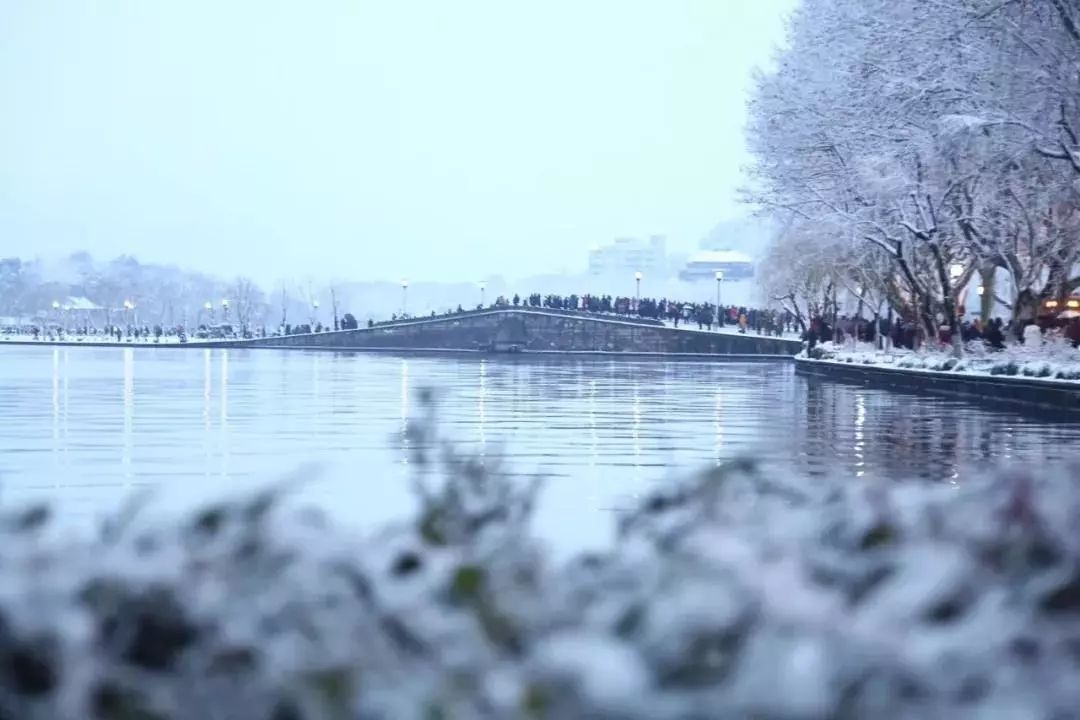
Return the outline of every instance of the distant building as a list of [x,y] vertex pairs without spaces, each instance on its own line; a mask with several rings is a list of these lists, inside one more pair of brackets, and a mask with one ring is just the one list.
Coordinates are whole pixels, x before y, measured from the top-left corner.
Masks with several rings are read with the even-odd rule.
[[754,277],[754,264],[752,258],[745,253],[732,250],[704,250],[691,255],[685,266],[679,273],[679,279],[688,282],[707,281],[715,281],[717,271],[723,272],[723,280],[728,281],[747,279]]
[[633,276],[637,271],[647,276],[656,278],[668,276],[667,259],[665,236],[654,235],[646,239],[636,238],[617,238],[614,242],[591,251],[589,257],[589,274],[593,276]]
[[699,250],[734,250],[746,253],[753,258],[759,256],[776,232],[776,225],[770,220],[753,217],[740,217],[720,222],[709,231],[699,242]]

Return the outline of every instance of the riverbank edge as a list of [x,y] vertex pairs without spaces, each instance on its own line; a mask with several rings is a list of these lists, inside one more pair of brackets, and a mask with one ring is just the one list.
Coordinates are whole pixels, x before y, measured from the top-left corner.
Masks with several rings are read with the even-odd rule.
[[148,350],[215,349],[248,350],[284,350],[292,352],[306,352],[354,354],[429,356],[456,356],[514,358],[555,358],[560,357],[584,359],[623,360],[644,360],[690,362],[790,362],[795,356],[772,354],[667,353],[624,351],[562,351],[558,350],[505,352],[471,349],[399,347],[351,348],[320,346],[297,346],[264,344],[252,345],[244,340],[211,342],[171,343],[111,343],[55,341],[36,341],[0,342],[0,347],[28,347],[133,349]]
[[1053,379],[965,374],[949,371],[879,366],[795,357],[795,373],[831,380],[850,382],[889,389],[912,390],[933,394],[976,399],[996,404],[1033,407],[1080,413],[1080,383]]

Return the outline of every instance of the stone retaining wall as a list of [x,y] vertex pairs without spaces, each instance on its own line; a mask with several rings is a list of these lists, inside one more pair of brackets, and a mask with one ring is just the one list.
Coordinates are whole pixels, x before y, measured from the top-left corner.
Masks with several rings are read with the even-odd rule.
[[1007,404],[1013,407],[1023,406],[1044,408],[1072,413],[1080,412],[1080,383],[1032,378],[965,374],[940,371],[889,367],[796,358],[796,373],[876,387],[926,392],[977,399],[995,404]]

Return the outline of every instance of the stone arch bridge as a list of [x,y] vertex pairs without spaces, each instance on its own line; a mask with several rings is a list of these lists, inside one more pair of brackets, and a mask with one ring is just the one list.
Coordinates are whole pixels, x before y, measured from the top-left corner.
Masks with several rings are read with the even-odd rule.
[[652,322],[568,311],[516,308],[494,308],[441,316],[382,323],[369,328],[247,340],[230,342],[231,346],[252,347],[375,351],[425,351],[555,353],[780,356],[794,356],[802,347],[798,341],[747,334],[677,329]]

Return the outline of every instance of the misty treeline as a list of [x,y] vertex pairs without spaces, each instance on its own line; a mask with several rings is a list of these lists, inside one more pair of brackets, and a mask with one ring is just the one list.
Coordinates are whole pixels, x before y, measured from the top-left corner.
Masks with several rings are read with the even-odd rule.
[[[159,324],[169,327],[229,322],[246,327],[268,326],[277,327],[280,322],[314,324],[312,317],[321,300],[326,309],[322,316],[323,323],[330,324],[335,290],[303,279],[283,280],[272,288],[263,288],[250,278],[239,276],[229,280],[171,265],[143,263],[134,257],[125,255],[106,261],[97,261],[87,252],[77,252],[61,261],[24,260],[14,257],[0,258],[0,316],[22,319],[40,319],[50,317],[55,302],[62,306],[74,298],[86,298],[107,311],[112,322],[119,324],[131,323],[136,316],[140,324]],[[125,301],[135,306],[136,313],[125,312]],[[101,323],[100,313],[93,321]]]
[[758,76],[750,107],[749,142],[755,160],[747,198],[780,221],[783,231],[773,240],[762,269],[767,293],[805,318],[835,312],[838,297],[857,298],[874,313],[901,312],[933,336],[940,317],[954,326],[962,289],[983,286],[981,314],[989,315],[995,297],[1021,321],[1034,317],[1043,299],[1067,296],[1080,285],[1077,269],[1080,189],[1080,5],[1074,0],[936,0],[932,2],[896,2],[892,0],[804,0],[790,20],[788,42],[772,72]]

